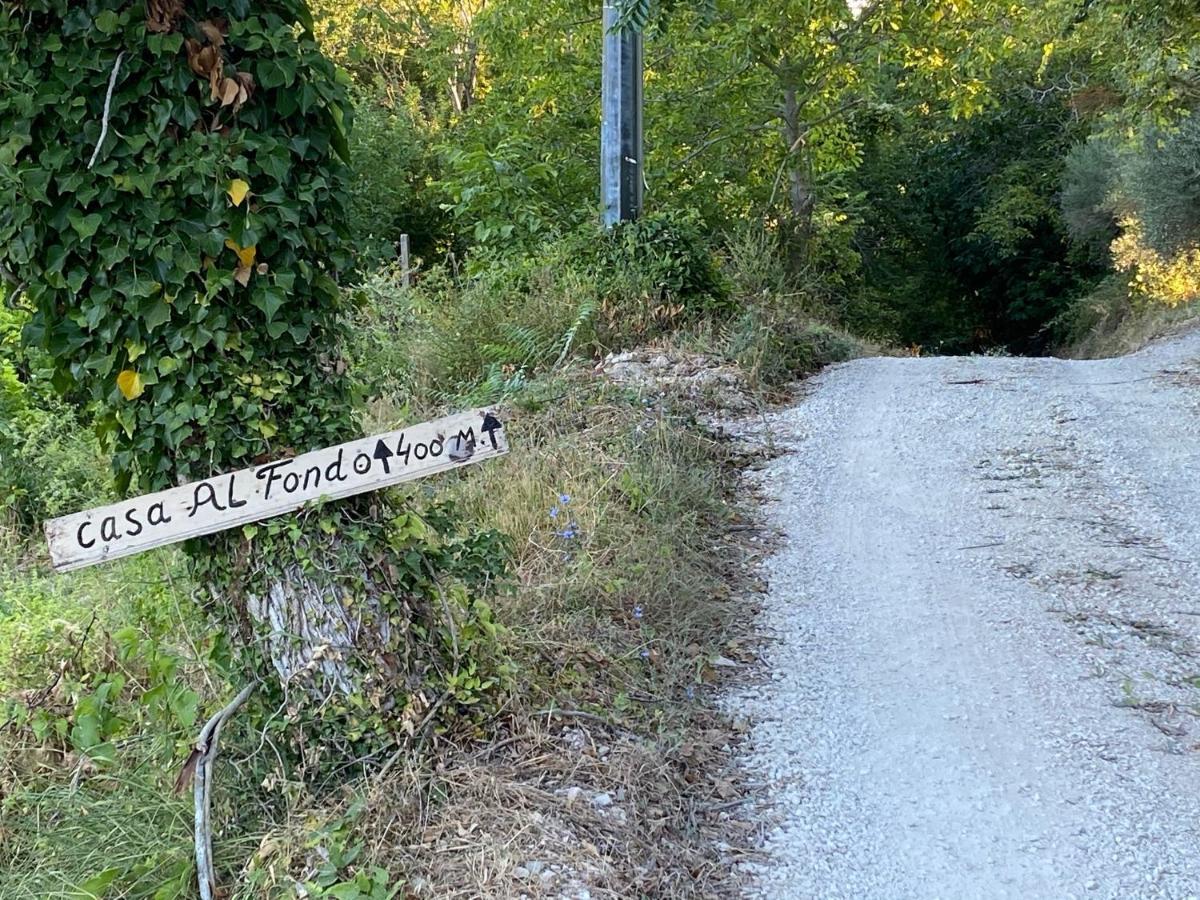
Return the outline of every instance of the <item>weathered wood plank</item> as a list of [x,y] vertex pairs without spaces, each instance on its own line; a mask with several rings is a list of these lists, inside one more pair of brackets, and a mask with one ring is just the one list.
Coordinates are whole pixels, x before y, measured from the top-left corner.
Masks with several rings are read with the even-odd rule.
[[44,527],[55,571],[69,571],[283,514],[317,500],[345,498],[494,458],[509,452],[503,425],[489,411],[480,409],[395,431],[218,476],[179,487],[47,521]]

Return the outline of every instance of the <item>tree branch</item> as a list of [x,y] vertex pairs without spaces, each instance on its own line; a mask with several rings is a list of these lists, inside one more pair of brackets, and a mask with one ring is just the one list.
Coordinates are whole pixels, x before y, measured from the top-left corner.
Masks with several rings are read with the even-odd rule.
[[97,143],[87,167],[90,171],[95,164],[108,133],[112,98],[121,63],[125,52],[121,51],[116,57],[108,85],[103,111],[101,133]]
[[194,839],[198,888],[202,900],[214,900],[215,876],[213,864],[210,811],[211,807],[212,767],[217,755],[220,732],[223,724],[237,712],[258,686],[258,682],[252,682],[244,687],[230,703],[211,717],[199,733],[193,752],[180,777],[177,788],[185,784],[189,768],[194,766],[193,794],[194,800]]

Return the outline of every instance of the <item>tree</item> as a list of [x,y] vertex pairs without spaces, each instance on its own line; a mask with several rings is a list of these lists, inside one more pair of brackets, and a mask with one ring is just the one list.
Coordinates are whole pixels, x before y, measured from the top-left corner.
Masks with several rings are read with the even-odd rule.
[[[344,242],[346,85],[319,51],[304,0],[202,2],[105,0],[5,0],[0,8],[0,135],[0,262],[21,279],[34,316],[26,337],[51,352],[60,389],[81,392],[91,406],[123,490],[149,491],[349,439],[359,434],[354,393],[341,359],[343,298],[336,277],[350,262]],[[349,736],[392,732],[386,721],[428,706],[450,623],[431,613],[443,571],[478,572],[479,558],[463,564],[465,544],[424,542],[426,523],[381,497],[367,497],[189,544],[207,607],[230,635],[245,665],[258,670],[268,660],[283,683],[330,700],[324,709],[357,717]]]

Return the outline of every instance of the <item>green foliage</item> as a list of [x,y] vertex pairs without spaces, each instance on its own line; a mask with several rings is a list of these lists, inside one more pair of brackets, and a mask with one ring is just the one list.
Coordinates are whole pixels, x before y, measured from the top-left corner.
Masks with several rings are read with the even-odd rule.
[[1158,253],[1168,256],[1188,247],[1200,245],[1200,113],[1195,113],[1182,120],[1177,127],[1168,130],[1152,129],[1145,134],[1141,145],[1129,154],[1125,170],[1124,186],[1129,202],[1142,224],[1145,242]]
[[1068,150],[1084,135],[1086,127],[1056,100],[1032,94],[1017,83],[997,95],[997,105],[957,124],[910,123],[906,119],[880,125],[857,181],[866,194],[865,223],[856,239],[864,257],[862,309],[882,311],[881,321],[895,323],[892,339],[942,352],[976,351],[999,345],[1017,352],[1038,352],[1052,340],[1047,326],[1077,294],[1100,277],[1100,262],[1073,252],[1056,199]]
[[[190,612],[175,559],[147,556],[65,576],[44,574],[0,561],[0,852],[0,897],[89,896],[81,891],[107,885],[108,895],[153,900],[190,897],[192,866],[190,795],[174,796],[170,786],[198,731],[198,719],[223,686],[213,667],[202,676],[200,669],[218,642]],[[223,785],[245,792],[250,785],[232,771],[222,771]],[[226,749],[236,745],[241,730],[234,728],[225,733]],[[233,835],[225,846],[239,848],[243,838]],[[223,791],[217,808],[228,808]]]
[[735,323],[730,339],[729,352],[746,373],[752,385],[769,391],[781,388],[798,379],[814,373],[830,364],[862,356],[863,344],[849,334],[801,315],[780,316],[777,310],[756,308],[748,311]]
[[427,186],[427,182],[437,175],[437,168],[428,136],[411,104],[379,89],[357,92],[355,99],[354,126],[349,137],[351,172],[349,203],[349,222],[360,269],[368,272],[380,264],[396,258],[400,234],[410,234],[411,253],[416,257],[432,253],[442,240],[446,230],[445,217],[436,200],[441,196]]
[[[113,499],[112,486],[106,459],[89,428],[77,418],[76,411],[60,401],[51,400],[42,406],[25,410],[22,414],[0,423],[0,507],[6,511],[16,525],[31,532],[38,528],[42,521]],[[6,393],[6,384],[13,387],[19,402],[27,392],[19,381],[7,379],[0,362],[0,394]]]
[[444,179],[437,185],[448,197],[444,207],[469,238],[483,259],[498,255],[511,255],[529,251],[555,227],[552,223],[564,212],[564,198],[560,195],[558,172],[546,153],[527,139],[514,136],[505,138],[493,146],[477,144],[449,149],[446,153]]
[[396,406],[496,402],[535,373],[558,366],[574,354],[587,354],[630,344],[706,318],[727,318],[733,311],[729,287],[707,238],[687,219],[653,216],[603,233],[588,224],[563,237],[546,241],[529,253],[490,257],[474,272],[455,279],[443,268],[428,270],[414,289],[402,289],[395,267],[369,275],[357,292],[358,310],[351,349],[366,396],[387,399]]
[[721,274],[711,247],[694,220],[680,216],[650,215],[636,221],[617,225],[601,241],[593,266],[593,274],[600,280],[602,296],[622,304],[621,296],[640,296],[662,304],[680,306],[686,318],[710,313],[728,311],[729,288]]
[[[336,153],[345,147],[346,92],[304,25],[304,5],[291,0],[253,5],[235,0],[209,11],[227,17],[226,34],[190,18],[153,33],[142,5],[106,0],[80,5],[58,0],[38,0],[0,9],[0,39],[11,52],[0,58],[0,134],[0,264],[22,273],[35,314],[26,334],[54,360],[57,385],[79,391],[94,405],[118,475],[148,489],[203,476],[285,446],[305,448],[344,437],[353,429],[344,386],[326,375],[339,334],[336,272],[348,263],[341,242],[346,172]],[[101,132],[107,88],[119,55],[107,136],[89,168]]]
[[1094,59],[1096,79],[1115,88],[1124,98],[1114,115],[1125,124],[1167,127],[1200,101],[1200,20],[1192,0],[1161,0],[1151,3],[1129,0],[1080,3],[1076,0],[1048,0],[1032,5],[1035,18],[1045,18],[1057,33],[1054,41]]
[[399,895],[404,886],[402,881],[394,884],[386,869],[379,866],[364,866],[358,863],[363,853],[363,844],[354,827],[361,812],[361,804],[355,804],[340,818],[308,834],[306,848],[320,857],[321,862],[315,875],[304,883],[305,896],[333,900],[390,900]]
[[28,317],[0,305],[0,511],[0,524],[15,525],[30,532],[43,521],[111,495],[106,462],[91,431],[80,420],[78,412],[56,397],[49,384],[51,362],[41,354],[22,348],[19,335]]
[[1066,156],[1061,199],[1063,219],[1071,240],[1084,248],[1093,259],[1107,260],[1109,247],[1118,232],[1114,211],[1114,192],[1118,183],[1119,154],[1111,141],[1098,138],[1092,138],[1073,147]]

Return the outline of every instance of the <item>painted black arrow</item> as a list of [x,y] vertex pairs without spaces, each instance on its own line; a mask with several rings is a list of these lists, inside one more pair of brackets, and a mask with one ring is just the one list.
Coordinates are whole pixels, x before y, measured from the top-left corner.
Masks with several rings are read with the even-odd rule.
[[487,433],[493,449],[497,449],[498,445],[495,432],[503,427],[500,421],[488,412],[484,417],[482,426],[482,430]]
[[385,474],[390,474],[390,464],[388,460],[395,455],[384,443],[382,440],[378,440],[373,457],[381,461]]

